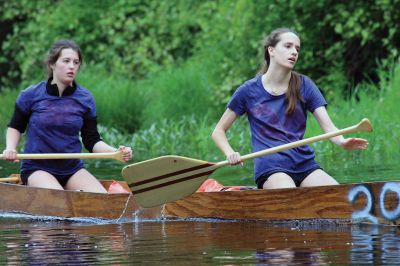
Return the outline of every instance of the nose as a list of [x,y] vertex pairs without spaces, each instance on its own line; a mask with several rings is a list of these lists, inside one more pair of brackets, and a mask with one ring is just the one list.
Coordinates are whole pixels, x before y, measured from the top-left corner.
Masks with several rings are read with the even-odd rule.
[[69,67],[67,68],[71,68],[70,69],[75,67],[75,66],[74,62],[70,61],[67,66]]

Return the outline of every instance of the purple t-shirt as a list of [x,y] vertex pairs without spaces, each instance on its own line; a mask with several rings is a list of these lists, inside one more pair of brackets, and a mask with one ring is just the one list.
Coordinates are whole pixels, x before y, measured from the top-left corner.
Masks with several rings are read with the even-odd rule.
[[[17,107],[25,114],[29,116],[27,132],[27,140],[24,149],[24,153],[80,153],[82,148],[81,142],[79,137],[84,118],[89,119],[96,117],[96,109],[94,100],[90,92],[84,88],[78,85],[75,91],[70,95],[63,95],[62,97],[51,95],[47,92],[46,87],[47,82],[43,81],[24,90],[20,94],[16,102]],[[21,166],[21,171],[43,170],[56,175],[65,175],[72,174],[83,167],[83,161],[78,159],[64,159],[62,160],[23,160]]]
[[[228,104],[228,108],[235,112],[238,116],[247,114],[251,132],[251,140],[253,153],[262,150],[304,139],[303,138],[306,128],[307,110],[313,113],[316,108],[327,105],[323,96],[315,84],[306,76],[300,74],[301,84],[300,92],[305,104],[298,101],[294,113],[288,116],[285,114],[286,110],[285,95],[274,96],[270,94],[264,89],[260,75],[246,82],[237,89]],[[255,181],[262,174],[273,171],[282,171],[292,173],[299,173],[308,171],[319,166],[314,160],[315,156],[313,150],[307,145],[264,156],[254,159],[254,175]]]

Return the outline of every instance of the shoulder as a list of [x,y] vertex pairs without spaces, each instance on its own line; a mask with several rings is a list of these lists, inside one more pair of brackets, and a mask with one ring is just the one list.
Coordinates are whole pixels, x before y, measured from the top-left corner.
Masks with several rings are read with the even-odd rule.
[[46,89],[46,82],[44,81],[42,81],[38,83],[30,86],[20,92],[18,99],[20,101],[32,101],[38,98],[42,97]]
[[313,80],[309,77],[303,74],[298,74],[300,75],[300,79],[302,84],[302,87],[308,88],[309,87],[316,87],[316,86]]
[[82,86],[78,84],[77,83],[77,87],[75,95],[79,98],[83,100],[88,100],[93,101],[94,99],[93,95],[89,90]]
[[305,75],[301,74],[300,73],[301,87],[301,94],[304,96],[306,96],[310,94],[315,93],[315,91],[319,91],[319,89],[318,87],[311,78]]
[[38,83],[30,86],[23,90],[22,90],[20,94],[23,95],[29,95],[31,96],[36,95],[42,93],[42,92],[46,87],[46,82],[44,81],[42,81]]
[[236,91],[236,93],[240,93],[240,94],[249,96],[253,95],[258,91],[257,89],[260,85],[261,83],[260,76],[257,75],[257,76],[251,79],[244,82]]
[[46,88],[46,83],[47,82],[43,81],[36,84],[32,85],[25,89],[21,91],[16,101],[16,105],[22,110],[26,112],[31,108],[34,103],[45,97],[46,93],[45,94]]
[[87,89],[79,84],[77,84],[77,91],[80,95],[91,96],[92,96],[92,93]]
[[327,103],[322,92],[314,82],[312,79],[307,76],[303,75],[300,75],[302,84],[301,87],[301,94],[306,103],[308,109],[312,112],[318,107],[327,105]]
[[96,115],[96,105],[95,100],[92,94],[89,90],[82,86],[78,84],[77,83],[77,88],[74,94],[73,95],[74,99],[80,103],[86,110],[91,117],[95,117]]
[[244,82],[240,87],[243,87],[249,90],[253,89],[258,86],[259,86],[261,81],[260,78],[261,76],[258,75],[253,78]]

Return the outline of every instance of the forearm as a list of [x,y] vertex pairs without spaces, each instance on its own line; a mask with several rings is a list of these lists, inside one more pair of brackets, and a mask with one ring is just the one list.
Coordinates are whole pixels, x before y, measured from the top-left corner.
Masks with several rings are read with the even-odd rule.
[[18,145],[20,141],[21,135],[21,133],[16,129],[8,127],[7,129],[6,136],[6,149],[9,150],[17,150]]
[[226,136],[226,132],[224,130],[217,128],[213,131],[212,136],[212,138],[215,143],[220,150],[227,156],[232,153],[235,152],[229,143],[229,142]]
[[[314,113],[313,113],[319,124],[324,133],[328,133],[330,132],[337,131],[338,129],[333,123],[328,114],[324,106],[316,109]],[[339,146],[342,146],[345,140],[343,136],[338,136],[328,139],[333,143]]]
[[[326,133],[337,131],[339,129],[332,123],[329,125],[321,126],[321,127],[325,134]],[[334,144],[339,146],[343,146],[342,145],[345,139],[344,138],[342,135],[328,139]]]
[[122,152],[123,160],[126,162],[132,159],[133,157],[133,152],[131,148],[129,147],[123,146],[119,146],[119,148],[118,149],[113,147],[109,145],[102,141],[98,141],[94,146],[92,150],[93,153],[102,153],[115,152],[118,150],[121,152]]
[[236,119],[236,115],[232,110],[228,109],[227,109],[222,116],[220,120],[217,124],[212,134],[212,138],[219,149],[227,156],[231,155],[234,151],[229,142],[227,138],[226,133],[232,125]]
[[102,141],[98,141],[93,147],[92,152],[95,153],[99,153],[114,152],[118,149],[109,145]]

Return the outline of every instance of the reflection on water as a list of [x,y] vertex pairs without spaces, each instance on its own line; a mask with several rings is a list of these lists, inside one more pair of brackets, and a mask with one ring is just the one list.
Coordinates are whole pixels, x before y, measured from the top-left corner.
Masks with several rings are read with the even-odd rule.
[[353,238],[353,243],[351,251],[351,261],[356,261],[361,264],[365,264],[373,262],[375,264],[394,265],[398,265],[400,253],[399,229],[395,229],[393,228],[389,229],[382,227],[374,227],[367,229],[360,229],[354,230],[352,234]]
[[282,224],[276,225],[258,222],[229,222],[206,220],[176,221],[153,221],[117,224],[96,224],[79,221],[45,221],[2,217],[0,221],[0,250],[3,255],[0,259],[0,264],[19,264],[26,262],[39,265],[60,263],[65,264],[140,264],[171,265],[188,264],[192,265],[207,264],[241,264],[264,265],[301,264],[313,265],[336,264],[383,264],[392,265],[400,262],[400,235],[396,227],[325,224]]

